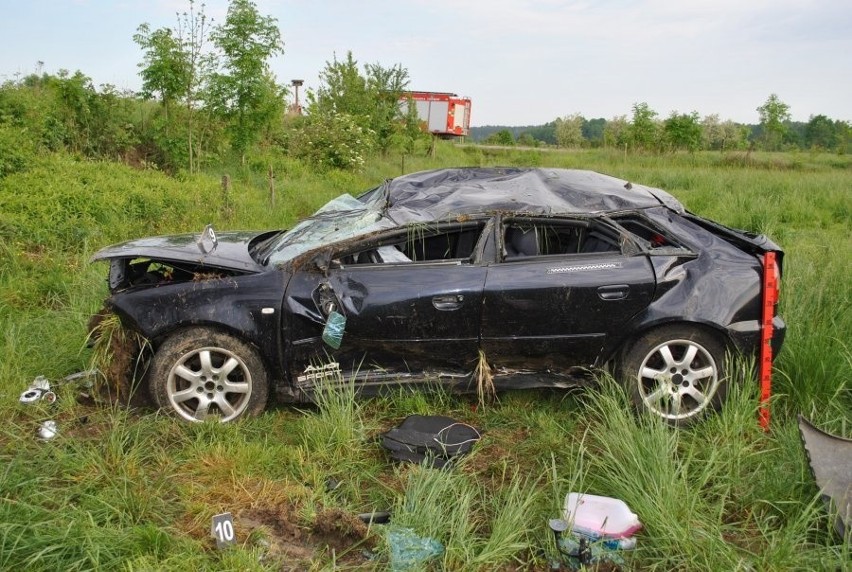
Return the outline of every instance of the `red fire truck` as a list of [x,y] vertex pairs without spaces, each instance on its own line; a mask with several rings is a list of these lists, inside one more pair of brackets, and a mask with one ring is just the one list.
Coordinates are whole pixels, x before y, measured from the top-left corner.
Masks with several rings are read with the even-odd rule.
[[468,97],[458,97],[455,93],[412,91],[403,93],[400,99],[400,105],[406,105],[410,98],[415,104],[419,118],[425,123],[427,131],[436,135],[443,137],[465,136],[469,134],[471,101]]

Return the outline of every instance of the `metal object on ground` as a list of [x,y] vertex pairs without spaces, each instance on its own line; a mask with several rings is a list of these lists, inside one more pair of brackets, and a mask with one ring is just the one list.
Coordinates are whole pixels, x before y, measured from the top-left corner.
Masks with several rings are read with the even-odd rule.
[[47,420],[40,425],[37,433],[40,439],[47,441],[52,439],[57,436],[58,431],[58,427],[56,422],[52,420]]
[[798,424],[813,475],[829,510],[837,510],[835,529],[843,539],[852,531],[852,440],[829,434],[817,428],[801,415],[798,415]]
[[99,369],[91,369],[77,372],[69,375],[62,379],[64,383],[83,381],[84,387],[91,387],[93,379],[100,374]]
[[22,393],[19,399],[20,403],[30,404],[34,403],[44,398],[48,403],[52,403],[55,401],[56,397],[54,393],[50,391],[50,385],[48,381],[45,377],[40,375],[36,377],[30,385],[29,388]]

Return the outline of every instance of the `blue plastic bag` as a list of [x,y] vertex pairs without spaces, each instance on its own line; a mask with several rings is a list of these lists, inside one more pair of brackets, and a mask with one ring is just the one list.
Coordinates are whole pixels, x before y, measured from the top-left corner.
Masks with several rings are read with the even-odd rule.
[[419,537],[412,529],[393,525],[389,525],[386,531],[387,542],[390,548],[390,568],[392,572],[403,572],[415,570],[422,570],[424,563],[431,559],[444,553],[444,546],[436,539]]

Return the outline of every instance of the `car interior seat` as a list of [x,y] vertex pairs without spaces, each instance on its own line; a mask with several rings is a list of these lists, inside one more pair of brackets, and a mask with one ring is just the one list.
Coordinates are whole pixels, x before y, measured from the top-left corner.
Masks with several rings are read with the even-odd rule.
[[528,256],[535,256],[539,254],[539,250],[538,233],[536,228],[523,229],[518,227],[511,227],[506,230],[505,244],[506,258],[510,259]]

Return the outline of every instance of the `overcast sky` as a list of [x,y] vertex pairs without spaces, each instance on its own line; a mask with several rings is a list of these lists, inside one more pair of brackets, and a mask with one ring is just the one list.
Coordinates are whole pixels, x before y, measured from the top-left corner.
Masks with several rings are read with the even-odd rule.
[[[285,53],[270,64],[280,83],[304,78],[307,87],[315,87],[325,62],[350,50],[360,63],[401,64],[408,69],[413,90],[448,91],[472,98],[472,125],[538,125],[575,112],[590,118],[630,114],[633,103],[646,102],[664,118],[673,111],[711,114],[745,123],[758,123],[757,108],[774,92],[789,106],[794,120],[807,121],[810,115],[823,114],[835,119],[852,120],[852,0],[255,0],[261,14],[276,17],[285,42]],[[108,83],[123,89],[140,89],[137,67],[143,56],[132,37],[140,23],[147,22],[154,28],[175,26],[177,12],[188,8],[187,0],[0,0],[0,81],[37,71],[39,60],[47,73],[79,69],[98,85]],[[207,0],[207,15],[224,22],[227,0]]]

